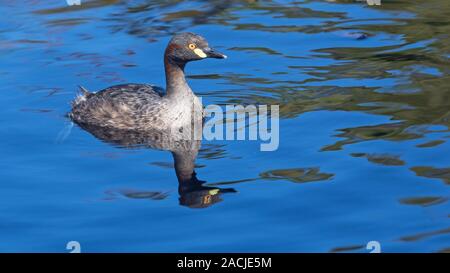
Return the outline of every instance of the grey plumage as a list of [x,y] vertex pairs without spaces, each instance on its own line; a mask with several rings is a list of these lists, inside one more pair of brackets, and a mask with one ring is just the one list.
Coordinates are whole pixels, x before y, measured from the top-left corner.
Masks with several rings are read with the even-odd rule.
[[192,91],[185,80],[184,69],[187,62],[208,58],[226,58],[226,56],[211,49],[204,37],[191,33],[182,33],[174,36],[169,43],[165,51],[164,60],[166,79],[166,93],[162,89],[149,84],[125,84],[112,86],[95,93],[92,93],[80,86],[81,93],[72,103],[72,110],[68,115],[75,123],[80,124],[127,130],[162,130],[170,132],[182,132],[184,127],[191,127],[194,122],[201,124],[202,112],[202,104]]
[[125,84],[112,86],[95,93],[82,93],[73,101],[70,116],[77,124],[90,124],[102,127],[107,127],[128,130],[162,129],[165,125],[163,120],[157,118],[169,105],[163,97],[160,90],[151,85],[145,84]]

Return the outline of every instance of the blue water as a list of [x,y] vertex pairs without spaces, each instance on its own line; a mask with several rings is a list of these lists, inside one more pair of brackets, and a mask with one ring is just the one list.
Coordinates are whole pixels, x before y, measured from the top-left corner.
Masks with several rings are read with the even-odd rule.
[[[360,1],[166,1],[82,1],[81,7],[68,7],[64,0],[26,1],[17,2],[3,1],[0,10],[0,103],[0,138],[2,154],[0,161],[0,252],[66,252],[67,241],[79,241],[83,252],[365,252],[368,241],[380,241],[382,252],[427,252],[450,251],[450,163],[449,26],[448,1],[440,0],[385,3],[373,8]],[[220,194],[220,199],[202,208],[193,208],[181,202],[170,152],[142,148],[126,149],[102,141],[75,125],[70,130],[70,123],[65,116],[80,84],[91,90],[98,90],[114,84],[130,82],[146,82],[164,86],[163,51],[173,32],[190,31],[203,35],[213,45],[229,56],[228,60],[207,60],[187,65],[188,82],[205,103],[280,104],[280,147],[274,152],[261,152],[258,141],[203,141],[196,163],[196,175],[210,187],[231,188],[237,191]]]

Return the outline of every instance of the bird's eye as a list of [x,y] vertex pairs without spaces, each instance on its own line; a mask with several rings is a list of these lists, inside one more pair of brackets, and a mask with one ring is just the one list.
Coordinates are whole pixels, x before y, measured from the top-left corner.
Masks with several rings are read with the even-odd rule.
[[193,43],[192,43],[188,45],[189,49],[194,50],[196,47],[197,46]]

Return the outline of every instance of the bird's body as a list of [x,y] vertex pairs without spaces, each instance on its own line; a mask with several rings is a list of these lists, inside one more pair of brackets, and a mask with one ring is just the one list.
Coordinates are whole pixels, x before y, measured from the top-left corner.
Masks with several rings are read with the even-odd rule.
[[77,123],[93,125],[103,127],[127,130],[159,130],[178,129],[190,123],[195,113],[202,113],[202,105],[199,99],[192,93],[188,93],[184,96],[179,96],[174,100],[164,94],[164,90],[149,84],[124,84],[109,87],[95,93],[89,93],[84,91],[73,101],[70,116]]
[[226,58],[226,56],[211,49],[203,37],[190,33],[183,33],[174,36],[165,50],[164,60],[166,79],[166,93],[162,89],[149,84],[131,84],[115,85],[94,93],[82,88],[82,93],[72,102],[72,110],[68,116],[77,124],[125,130],[136,130],[140,131],[151,130],[161,130],[173,132],[182,132],[185,127],[191,128],[195,122],[201,122],[203,109],[200,99],[194,94],[185,79],[184,69],[187,62],[209,57],[214,58]]

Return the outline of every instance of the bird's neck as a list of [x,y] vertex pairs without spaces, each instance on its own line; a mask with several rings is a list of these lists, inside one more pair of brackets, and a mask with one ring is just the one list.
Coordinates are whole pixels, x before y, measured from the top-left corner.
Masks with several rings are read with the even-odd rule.
[[[195,161],[198,151],[198,146],[193,145],[199,142],[192,142],[191,146],[192,150],[186,149],[186,151],[173,151],[172,153],[174,161],[175,172],[177,177],[180,184],[191,183],[195,177],[195,173],[194,169],[195,165]],[[183,144],[189,142],[182,142]]]
[[192,92],[185,78],[184,70],[185,66],[185,63],[179,63],[166,56],[165,55],[164,60],[166,80],[166,93],[169,98],[190,95],[192,95]]

